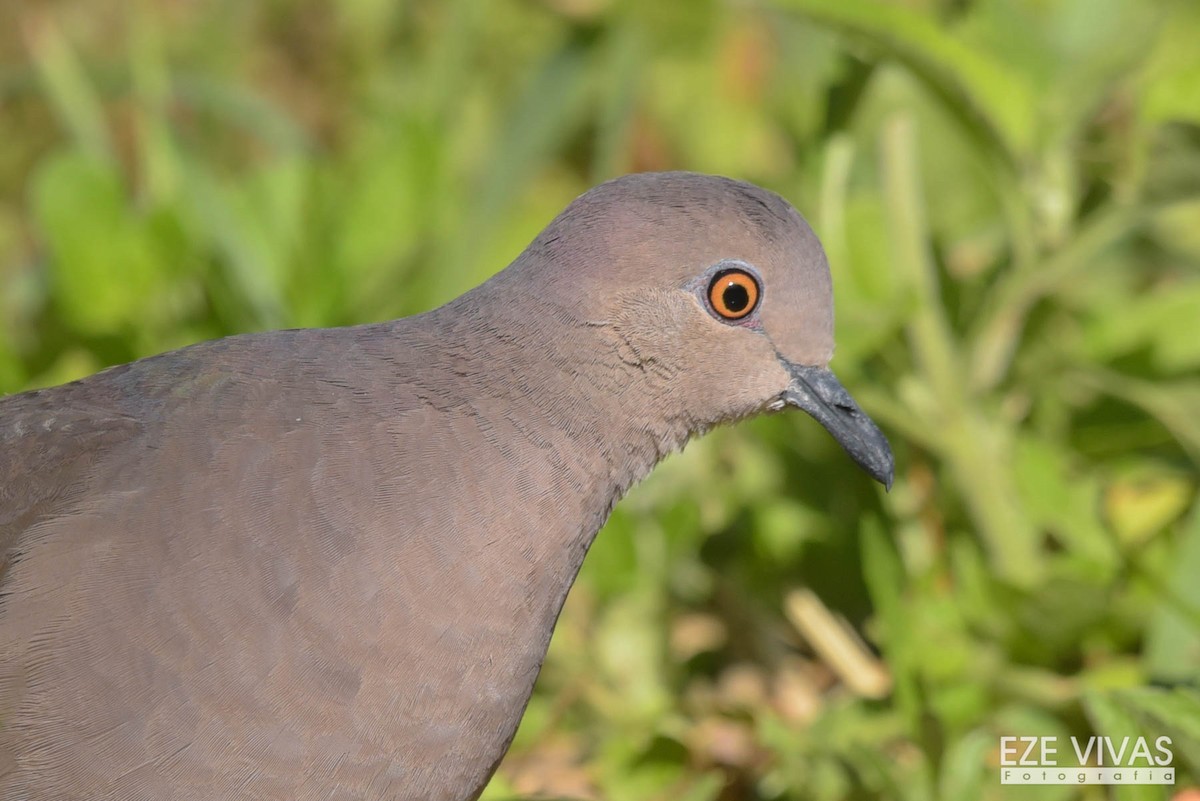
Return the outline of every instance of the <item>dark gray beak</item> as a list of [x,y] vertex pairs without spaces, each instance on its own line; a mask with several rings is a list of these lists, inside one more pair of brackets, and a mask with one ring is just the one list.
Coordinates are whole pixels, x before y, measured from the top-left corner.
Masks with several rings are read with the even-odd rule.
[[894,475],[894,460],[888,441],[880,430],[859,407],[831,371],[825,368],[796,365],[784,362],[793,378],[783,397],[785,403],[804,410],[826,428],[860,467],[890,490]]

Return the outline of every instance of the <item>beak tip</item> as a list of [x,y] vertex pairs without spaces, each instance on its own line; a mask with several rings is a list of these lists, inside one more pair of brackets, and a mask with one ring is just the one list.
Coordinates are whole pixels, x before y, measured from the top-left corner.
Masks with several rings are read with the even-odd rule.
[[796,365],[787,363],[794,380],[782,397],[786,403],[804,410],[829,431],[858,465],[869,475],[890,491],[894,482],[894,457],[886,437],[850,397],[847,392],[827,368]]
[[894,482],[894,458],[891,451],[881,433],[879,433],[880,442],[876,451],[862,459],[856,459],[869,475],[885,487],[885,492],[890,492]]

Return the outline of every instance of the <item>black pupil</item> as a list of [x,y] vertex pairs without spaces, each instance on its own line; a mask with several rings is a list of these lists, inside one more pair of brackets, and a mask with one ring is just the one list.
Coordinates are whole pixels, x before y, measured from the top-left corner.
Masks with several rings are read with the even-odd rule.
[[722,295],[722,300],[725,307],[730,313],[738,313],[746,309],[750,302],[750,294],[746,287],[737,283],[731,283],[724,288]]

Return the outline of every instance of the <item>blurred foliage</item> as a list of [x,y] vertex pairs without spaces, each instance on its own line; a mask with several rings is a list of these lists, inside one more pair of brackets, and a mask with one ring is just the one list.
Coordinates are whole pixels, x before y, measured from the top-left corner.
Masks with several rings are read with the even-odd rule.
[[714,433],[667,462],[623,503],[595,545],[563,614],[541,681],[513,748],[484,798],[542,794],[615,800],[1167,799],[1171,788],[1000,787],[999,735],[1171,735],[1181,787],[1200,777],[1200,87],[1200,2],[1137,0],[628,0],[463,1],[6,0],[0,13],[0,392],[49,384],[200,339],[269,327],[339,325],[410,314],[447,300],[501,268],[570,199],[597,181],[631,170],[682,168],[739,176],[782,192],[812,221],[828,248],[838,296],[838,372],[890,435],[899,456],[895,490],[879,493],[811,420],[789,414]]

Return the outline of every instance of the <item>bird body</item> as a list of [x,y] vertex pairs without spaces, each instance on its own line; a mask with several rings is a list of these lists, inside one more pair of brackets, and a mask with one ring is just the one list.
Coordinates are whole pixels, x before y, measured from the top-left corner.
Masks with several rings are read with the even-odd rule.
[[[120,366],[72,384],[0,399],[0,799],[385,799],[460,801],[477,797],[507,748],[536,679],[554,624],[591,541],[621,495],[668,453],[713,425],[803,401],[796,392],[821,395],[817,417],[879,478],[891,470],[882,437],[841,391],[796,376],[825,376],[833,342],[828,271],[813,233],[782,198],[727,179],[677,173],[620,178],[580,197],[506,271],[436,311],[386,323],[327,330],[293,330],[230,337]],[[743,265],[763,282],[761,307],[738,325],[713,314],[704,295],[724,264]],[[866,445],[842,438],[830,412],[856,417],[848,429]]]

